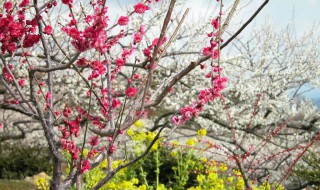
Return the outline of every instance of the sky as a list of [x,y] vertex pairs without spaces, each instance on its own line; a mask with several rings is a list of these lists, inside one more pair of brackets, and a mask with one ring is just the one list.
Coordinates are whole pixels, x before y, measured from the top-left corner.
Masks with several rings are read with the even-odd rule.
[[[277,24],[278,27],[285,27],[289,22],[293,22],[298,33],[302,33],[310,28],[315,24],[320,22],[320,11],[319,13],[320,1],[318,0],[302,0],[304,1],[298,0],[270,0],[266,7],[259,16],[259,20],[268,19]],[[254,0],[257,1],[259,0]]]

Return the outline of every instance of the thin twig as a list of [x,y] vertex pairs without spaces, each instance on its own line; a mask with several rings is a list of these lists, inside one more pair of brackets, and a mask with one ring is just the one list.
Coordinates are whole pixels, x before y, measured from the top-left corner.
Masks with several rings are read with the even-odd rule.
[[230,37],[221,47],[222,50],[225,47],[239,35],[253,20],[259,13],[269,1],[270,0],[265,0],[265,1],[255,12],[242,26],[239,30]]
[[[203,57],[200,58],[196,61],[192,61],[187,67],[183,69],[178,73],[172,77],[172,79],[168,82],[167,86],[166,86],[155,100],[151,102],[144,106],[144,108],[147,108],[155,106],[159,104],[171,88],[173,86],[180,80],[194,69],[203,62],[206,61],[211,58],[211,55]],[[222,50],[224,48],[239,35],[258,14],[262,9],[269,1],[270,0],[266,0],[250,18],[238,31],[223,44],[221,46],[220,50]]]
[[153,68],[156,63],[156,57],[158,53],[159,49],[166,32],[168,24],[171,18],[171,15],[173,11],[174,6],[176,1],[175,0],[171,0],[170,5],[165,18],[157,44],[154,49],[152,57],[150,64],[150,67],[149,72],[147,77],[147,81],[143,94],[140,110],[140,114],[141,116],[143,112],[141,111],[144,109],[144,105],[147,93],[151,84],[154,68]]

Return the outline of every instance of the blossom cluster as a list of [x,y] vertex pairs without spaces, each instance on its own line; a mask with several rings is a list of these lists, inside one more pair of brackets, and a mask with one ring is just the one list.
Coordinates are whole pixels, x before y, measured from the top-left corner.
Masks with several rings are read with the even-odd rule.
[[182,125],[193,117],[197,117],[203,109],[205,104],[207,104],[212,101],[213,101],[221,96],[221,92],[225,87],[227,82],[227,78],[225,77],[220,77],[219,73],[218,72],[222,69],[217,66],[211,71],[217,74],[212,78],[212,83],[214,84],[212,88],[207,88],[200,91],[197,100],[197,102],[194,102],[191,106],[187,106],[180,109],[181,115],[179,116],[175,115],[172,119],[173,123],[177,125]]
[[[0,14],[0,37],[1,49],[2,53],[13,53],[22,46],[24,48],[28,48],[32,47],[40,41],[40,36],[37,32],[38,25],[36,20],[41,20],[43,16],[35,16],[31,19],[26,19],[25,13],[27,9],[26,8],[30,2],[29,0],[23,0],[18,4],[18,9],[16,13],[13,10],[15,7],[11,1],[4,2],[4,8],[5,12]],[[48,34],[50,33],[50,26],[45,28],[45,33]],[[52,7],[47,7],[48,9]],[[56,5],[56,3],[53,4]]]
[[[92,4],[94,8],[94,14],[88,14],[84,19],[88,26],[81,30],[77,27],[77,23],[73,17],[68,26],[63,27],[62,29],[71,39],[72,44],[78,52],[84,52],[93,49],[102,54],[108,53],[113,46],[118,44],[120,39],[125,36],[124,30],[121,29],[119,33],[110,37],[107,30],[109,18],[107,15],[108,11],[108,7],[102,6],[100,2]],[[78,137],[81,130],[81,122],[83,119],[87,119],[100,130],[108,127],[105,120],[110,121],[110,107],[114,110],[121,106],[121,101],[116,98],[117,95],[112,88],[111,91],[113,97],[110,106],[109,97],[110,96],[108,87],[100,88],[101,97],[99,101],[100,103],[100,112],[104,118],[104,119],[97,116],[92,116],[82,109],[78,107],[77,109],[79,114],[72,121],[70,118],[72,111],[67,104],[62,114],[65,116],[64,125],[59,127],[59,129],[62,133],[61,143],[63,144],[63,148],[72,154],[74,159],[77,159],[78,147],[73,146],[68,139],[72,137]],[[107,66],[111,66],[111,81],[112,83],[125,64],[128,58],[135,50],[134,46],[141,42],[142,38],[145,33],[144,25],[141,25],[139,31],[135,32],[133,38],[133,43],[132,47],[122,49],[121,55],[115,59],[115,65],[111,65],[110,60],[101,61],[97,60],[92,61],[85,57],[78,59],[76,63],[77,67],[89,68],[91,72],[87,79],[93,83],[92,88],[98,87],[98,85],[95,81],[95,79],[106,76]],[[134,6],[134,13],[141,14],[150,9],[150,7],[142,3],[139,3]],[[137,91],[134,86],[129,86],[125,91],[126,96],[129,98],[135,97]],[[128,24],[130,20],[128,16],[120,16],[118,20],[118,24],[120,27]],[[92,136],[89,143],[93,147],[98,145],[99,139],[97,136]],[[90,158],[104,148],[96,149],[92,148],[87,157]],[[86,161],[81,164],[81,171],[86,172],[89,166]],[[109,151],[112,155],[116,149],[115,145],[110,144]],[[112,144],[113,139],[109,136],[106,140]],[[46,33],[50,34],[53,30],[49,27]],[[72,1],[65,1],[64,4],[72,4]],[[140,77],[136,74],[134,74],[134,80]],[[88,96],[92,95],[90,90],[87,93]]]
[[[6,69],[8,68],[4,68],[2,69],[3,75],[5,80],[10,83],[14,80],[14,76]],[[10,70],[14,67],[12,65],[8,65],[8,67]]]
[[[212,87],[204,89],[200,91],[198,96],[198,100],[191,105],[192,106],[187,106],[180,109],[181,114],[180,116],[176,115],[172,117],[173,123],[177,125],[182,125],[193,117],[197,117],[203,109],[205,104],[207,104],[212,101],[221,96],[221,91],[225,88],[227,81],[227,77],[221,77],[220,73],[223,69],[219,66],[212,66],[211,70],[207,75],[206,73],[206,77],[211,79]],[[223,41],[219,35],[219,17],[216,18],[211,21],[211,25],[213,26],[213,31],[208,34],[208,37],[210,37],[210,46],[202,48],[202,53],[204,56],[208,56],[213,60],[217,60],[219,56],[219,44]],[[205,65],[201,65],[201,69],[205,69]]]
[[[92,81],[92,88],[86,94],[91,97],[92,90],[99,88],[100,90],[99,98],[100,112],[103,117],[97,116],[93,116],[79,106],[77,108],[78,114],[71,114],[73,113],[70,107],[66,105],[63,111],[64,120],[63,125],[60,125],[59,129],[62,134],[62,138],[60,139],[63,149],[69,152],[74,160],[79,159],[80,148],[75,145],[71,139],[79,137],[80,132],[83,127],[81,123],[84,119],[91,123],[91,128],[96,128],[99,130],[109,127],[110,113],[110,106],[114,111],[121,106],[122,102],[117,98],[118,94],[111,88],[111,97],[112,95],[111,106],[109,100],[109,92],[108,87],[100,87],[95,79],[107,76],[107,72],[108,60],[101,61],[97,60],[92,61],[85,57],[81,57],[76,61],[76,65],[81,68],[88,68],[91,72],[86,80]],[[108,135],[107,139],[108,145],[98,147],[100,140],[98,136],[91,136],[89,143],[91,148],[85,159],[81,164],[81,168],[80,172],[87,172],[90,168],[90,163],[85,161],[93,157],[99,152],[107,148],[110,154],[113,154],[116,150],[117,146],[113,144],[113,137]],[[113,82],[128,58],[133,52],[135,48],[123,48],[121,56],[116,58],[115,65],[110,65],[108,66],[113,66],[111,70],[111,82]],[[130,85],[125,92],[128,98],[134,97],[137,92],[136,88]],[[108,40],[106,44],[117,44],[119,38],[123,36],[123,32],[121,30],[121,34]],[[140,27],[140,33],[143,33],[143,27]],[[75,115],[75,119],[71,119],[72,115]],[[138,78],[135,74],[133,78]],[[120,135],[122,133],[120,129]]]
[[[28,85],[38,85],[36,101],[40,100],[36,107],[44,110],[46,117],[52,113],[54,118],[52,122],[58,125],[58,129],[61,134],[59,141],[62,149],[70,153],[75,167],[80,165],[80,173],[90,170],[90,159],[103,150],[107,150],[109,154],[113,154],[118,147],[114,144],[116,136],[108,136],[103,144],[98,134],[89,137],[88,143],[91,147],[87,155],[83,156],[82,150],[74,140],[80,137],[85,128],[101,130],[110,128],[112,116],[116,115],[127,99],[134,101],[140,92],[133,80],[138,80],[141,76],[133,71],[126,86],[122,92],[123,97],[119,99],[119,89],[113,87],[119,74],[130,58],[140,47],[147,29],[142,23],[132,32],[126,28],[135,13],[143,19],[143,14],[148,13],[152,6],[147,3],[155,2],[150,0],[133,5],[133,12],[119,17],[113,26],[110,26],[108,6],[101,0],[91,2],[93,13],[84,12],[80,17],[72,10],[74,0],[62,0],[63,6],[70,8],[70,13],[66,23],[58,22],[63,34],[70,40],[72,47],[69,53],[76,51],[77,55],[82,55],[71,65],[76,69],[80,68],[84,72],[80,74],[89,89],[85,92],[90,99],[90,109],[86,110],[83,105],[69,106],[67,102],[57,103],[63,106],[60,111],[58,106],[51,106],[56,93],[48,87],[50,82],[44,82],[35,75],[35,83]],[[39,5],[31,5],[29,0],[23,0],[15,7],[10,1],[4,3],[4,13],[0,15],[0,41],[2,53],[14,54],[18,50],[25,52],[21,55],[24,64],[26,61],[31,72],[35,65],[27,58],[29,54],[27,48],[32,48],[42,40],[43,49],[48,48],[52,60],[43,59],[54,64],[50,66],[37,65],[38,69],[46,69],[52,66],[56,69],[63,65],[53,60],[61,55],[53,56],[51,44],[46,47],[45,42],[52,40],[56,41],[53,34],[59,30],[54,28],[46,21],[48,11],[59,3],[52,1]],[[198,97],[198,102],[181,109],[182,116],[176,119],[176,123],[183,124],[193,116],[197,116],[205,104],[215,99],[224,87],[226,79],[216,75],[213,79],[214,87],[201,91]],[[151,60],[155,60],[153,56],[163,51],[162,47],[167,41],[167,37],[152,38],[149,44],[141,48],[146,62],[145,66],[148,70],[151,65]],[[11,85],[15,81],[15,77],[12,73],[15,65],[10,63],[2,67],[3,79]],[[209,49],[203,48],[204,56],[211,55],[214,60],[218,55],[216,47],[218,42],[212,43]],[[19,76],[17,80],[17,87],[27,91],[26,79]],[[113,48],[121,47],[121,52],[115,56],[111,55]],[[131,37],[129,45],[123,45],[119,42],[127,37]],[[95,51],[99,57],[90,58],[88,54]],[[37,13],[25,16],[25,12],[32,11],[34,7]],[[145,110],[132,110],[141,117]],[[156,135],[150,133],[146,136],[150,142]],[[62,44],[55,42],[58,46],[65,47],[67,42]],[[120,129],[113,134],[123,134]],[[144,101],[148,102],[150,98],[148,94]],[[151,73],[158,63],[154,63]],[[45,76],[49,73],[41,71]],[[20,104],[17,99],[13,103]],[[135,60],[140,62],[139,57]],[[160,0],[155,0],[156,4]],[[34,59],[42,59],[38,57]],[[49,72],[53,73],[57,70]],[[91,100],[95,102],[91,104]],[[91,108],[95,110],[91,112]]]
[[[102,8],[96,5],[95,10],[93,15],[87,15],[85,18],[85,22],[89,25],[82,31],[77,28],[77,24],[76,20],[72,19],[68,25],[62,28],[62,29],[67,35],[71,37],[72,41],[71,42],[73,46],[78,50],[76,51],[82,52],[86,51],[92,48],[96,49],[99,53],[104,53],[109,51],[112,45],[111,43],[106,43],[108,36],[106,30],[108,23],[109,18],[106,14],[108,9],[106,7]],[[123,35],[119,36],[122,37]]]
[[[122,48],[122,52],[116,58],[108,57],[104,60],[91,60],[87,57],[79,58],[76,62],[77,67],[88,69],[90,73],[87,80],[92,82],[92,86],[86,96],[91,96],[92,91],[99,88],[101,93],[98,94],[99,102],[101,117],[93,116],[84,111],[79,111],[75,119],[71,119],[71,110],[66,106],[63,112],[65,117],[63,125],[60,129],[63,135],[61,142],[65,150],[71,153],[76,160],[79,152],[79,147],[75,147],[70,141],[71,137],[78,137],[82,127],[81,121],[85,119],[100,130],[108,127],[111,117],[110,108],[114,110],[120,107],[122,104],[121,100],[117,98],[118,95],[113,88],[111,90],[95,82],[100,78],[109,77],[107,72],[110,67],[111,80],[111,84],[114,83],[116,78],[126,64],[128,59],[135,51],[139,43],[141,43],[145,34],[145,26],[141,25],[138,30],[133,32],[131,44]],[[113,34],[107,29],[109,25],[108,6],[101,6],[100,2],[92,4],[94,10],[94,14],[86,14],[84,19],[87,25],[83,28],[77,25],[74,15],[70,14],[71,19],[67,26],[62,27],[63,32],[71,38],[71,43],[78,52],[85,52],[93,49],[101,54],[110,53],[112,47],[119,44],[119,40],[129,35],[125,32],[124,27],[130,23],[131,14],[125,15],[119,17],[116,24],[110,28],[118,27],[120,32]],[[220,96],[220,92],[224,87],[226,82],[226,78],[220,76],[220,69],[214,68],[212,72],[216,74],[212,79],[213,87],[201,91],[198,97],[198,101],[192,105],[181,109],[182,116],[174,118],[175,123],[181,125],[193,116],[197,116],[202,109],[204,105]],[[113,136],[107,137],[108,146],[104,146],[97,148],[99,142],[101,142],[98,136],[91,136],[89,142],[91,149],[86,159],[89,159],[102,149],[108,149],[109,153],[113,154],[117,147],[113,143]],[[161,48],[166,42],[168,38],[164,37],[160,39],[158,38],[153,39],[150,45],[143,49],[143,53],[147,61],[146,68],[149,68],[152,58],[154,49],[158,49],[157,53],[161,53]],[[135,98],[138,92],[132,81],[139,79],[139,75],[134,72],[128,80],[128,84],[124,92],[126,98]],[[210,48],[203,48],[204,57],[210,55],[213,59],[217,59],[218,55],[217,44],[220,43],[211,39]],[[133,6],[133,13],[140,15],[151,9],[147,4],[153,1],[148,1],[144,3],[140,2]],[[81,164],[82,172],[88,171],[89,166],[85,160]],[[52,28],[48,27],[44,32],[49,35],[52,34]],[[72,4],[71,0],[64,4]],[[153,65],[156,67],[157,63]]]

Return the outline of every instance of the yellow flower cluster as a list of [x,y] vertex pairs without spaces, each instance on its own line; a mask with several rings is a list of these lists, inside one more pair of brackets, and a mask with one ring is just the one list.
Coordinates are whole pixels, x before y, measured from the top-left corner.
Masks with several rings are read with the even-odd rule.
[[100,163],[99,168],[102,169],[107,169],[108,165],[108,163],[107,159],[105,159]]
[[224,181],[223,179],[218,177],[217,173],[210,173],[207,175],[199,174],[197,177],[197,181],[199,184],[200,185],[196,187],[192,187],[187,190],[206,190],[204,189],[213,190],[222,190],[226,189],[225,186]]
[[128,136],[130,136],[132,140],[140,141],[144,141],[147,137],[146,133],[141,131],[141,129],[144,125],[143,121],[139,120],[137,120],[134,124],[134,126],[133,126],[129,129],[127,131]]
[[138,128],[142,128],[144,126],[144,122],[142,120],[138,120],[133,124]]
[[[137,141],[142,143],[142,144],[146,143],[146,145],[149,145],[156,136],[156,133],[148,131],[149,132],[144,132],[142,129],[142,128],[144,125],[143,121],[139,120],[137,120],[131,128],[127,130],[127,135],[130,136],[133,141]],[[158,149],[160,144],[161,139],[158,139],[152,147],[151,149],[152,151]],[[140,147],[141,149],[141,146]]]
[[[147,190],[147,189],[146,185],[136,186],[140,183],[138,179],[133,177],[133,178],[127,180],[127,176],[128,170],[127,168],[124,168],[117,173],[116,177],[102,187],[101,190],[124,190],[122,189],[131,190]],[[96,183],[100,181],[104,176],[105,178],[105,173],[101,169],[105,169],[109,166],[106,158],[99,166],[99,167],[95,168],[87,173],[85,175],[85,184],[84,189],[92,189],[92,187],[96,185]],[[112,163],[112,168],[116,168],[120,165],[125,163],[125,162],[121,160],[117,160],[113,162]]]
[[205,129],[200,129],[197,131],[197,135],[200,136],[206,136],[207,132]]
[[41,190],[48,190],[50,189],[50,185],[49,184],[48,179],[47,179],[43,177],[40,177],[36,178],[36,184],[38,189]]
[[171,156],[175,157],[179,154],[178,153],[177,151],[173,151],[169,154],[171,154]]
[[172,144],[173,147],[175,147],[179,146],[179,142],[177,141],[173,141]]
[[186,145],[191,146],[195,145],[196,142],[194,138],[191,138],[186,141]]
[[[216,161],[209,161],[208,163],[206,158],[201,158],[201,165],[205,168],[201,168],[206,172],[198,174],[196,179],[198,183],[198,185],[190,188],[187,190],[223,190],[228,189],[237,190],[241,190],[245,189],[245,183],[242,177],[241,176],[241,172],[237,170],[232,171],[233,175],[228,175],[227,170],[229,169],[228,168],[227,164],[223,163],[218,164]],[[256,186],[252,185],[254,190],[270,190],[271,188],[271,184],[269,183],[265,183],[258,186]],[[273,187],[277,187],[276,190],[284,190],[283,186],[279,185],[279,187],[277,183],[273,183]]]
[[[113,161],[112,164],[112,168],[114,169],[118,167],[120,165],[125,163],[124,161],[120,160],[115,160],[117,161]],[[102,169],[107,169],[108,165],[108,163],[107,159],[105,159],[100,163],[99,168]]]
[[[196,186],[190,188],[187,190],[223,190],[228,189],[237,190],[241,190],[245,188],[245,182],[241,176],[241,172],[237,170],[233,170],[228,167],[227,163],[218,162],[214,160],[209,160],[205,157],[198,159],[193,159],[198,156],[194,153],[202,153],[195,148],[201,147],[197,143],[202,142],[201,137],[206,136],[207,132],[204,128],[197,131],[197,136],[186,140],[183,147],[179,142],[175,141],[172,142],[173,149],[170,153],[172,157],[179,162],[177,165],[171,166],[177,178],[176,184],[168,189],[164,184],[158,183],[156,187],[151,184],[149,187],[149,182],[145,178],[143,182],[138,179],[139,174],[135,173],[135,171],[129,168],[125,168],[121,170],[115,175],[113,179],[103,186],[101,189],[104,190],[108,189],[113,190],[145,190],[149,189],[158,190],[171,190],[177,187],[184,187],[184,182],[185,184],[189,176],[184,176],[183,172],[188,175],[190,171],[194,171],[198,174],[196,178],[197,182]],[[145,150],[145,147],[150,145],[156,136],[156,133],[150,132],[143,128],[144,124],[141,120],[137,120],[131,128],[127,130],[127,134],[131,138],[133,153]],[[108,167],[108,162],[106,158],[99,166],[84,174],[84,182],[83,189],[91,189],[106,175],[105,171]],[[38,178],[37,183],[38,189],[45,190],[49,190],[49,181],[43,178]],[[253,190],[271,190],[271,184],[266,183],[259,186],[252,184]],[[156,150],[157,160],[160,152],[160,141],[163,139],[158,139],[151,149],[152,150]],[[114,169],[125,162],[121,160],[112,161],[112,168]],[[276,190],[285,190],[281,185],[272,184],[272,187],[276,187]],[[88,154],[88,150],[84,150],[83,155]],[[185,148],[190,149],[186,153]],[[210,143],[209,146],[211,147],[214,145]],[[147,175],[143,171],[143,175]],[[196,145],[198,147],[192,147]]]
[[219,169],[224,172],[225,171],[228,169],[227,165],[225,163],[221,163],[219,166]]
[[205,157],[201,157],[203,158],[200,158],[200,160],[203,164],[204,163],[208,162],[208,159]]
[[242,190],[244,186],[242,184],[241,180],[235,179],[233,178],[235,177],[227,177],[227,179],[221,176],[219,176],[218,171],[214,172],[212,171],[216,170],[211,168],[208,174],[199,174],[197,177],[197,181],[199,184],[198,186],[189,188],[188,190],[224,190],[228,187],[231,187],[231,189],[239,190],[241,189]]

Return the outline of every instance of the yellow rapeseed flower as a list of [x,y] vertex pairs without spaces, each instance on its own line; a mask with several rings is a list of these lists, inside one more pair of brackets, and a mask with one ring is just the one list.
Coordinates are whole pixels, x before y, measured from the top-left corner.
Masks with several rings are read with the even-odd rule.
[[146,140],[147,136],[145,132],[139,132],[141,133],[136,133],[132,138],[133,140],[142,141]]
[[206,163],[208,161],[206,157],[203,157],[200,159],[202,163]]
[[116,189],[117,187],[117,186],[114,182],[110,182],[107,184],[107,188],[110,189]]
[[147,186],[144,184],[140,186],[139,186],[137,190],[147,190]]
[[132,184],[138,184],[139,182],[140,181],[136,178],[132,178],[131,181]]
[[179,146],[179,142],[177,141],[173,141],[172,144],[174,147]]
[[[120,160],[116,160],[112,162],[112,167],[115,168],[116,168],[120,165],[126,163],[124,161]],[[123,169],[122,168],[122,170],[123,170]]]
[[243,178],[237,178],[237,181],[235,185],[235,189],[238,190],[243,190],[244,188],[245,183],[244,182]]
[[223,163],[219,165],[219,169],[224,172],[225,171],[228,169],[227,165]]
[[156,189],[157,190],[167,190],[167,189],[164,184],[160,184]]
[[241,175],[241,172],[238,170],[233,170],[233,174],[237,176]]
[[203,175],[201,174],[197,176],[197,180],[200,185],[204,183],[202,182],[204,182],[206,177]]
[[200,136],[206,136],[207,132],[206,129],[200,129],[197,131],[197,135]]
[[132,128],[131,128],[127,130],[127,135],[128,135],[132,138],[135,134],[135,133]]
[[169,154],[171,154],[171,156],[175,157],[179,154],[178,153],[177,151],[173,151]]
[[138,120],[133,124],[138,128],[140,128],[144,126],[143,120],[142,122],[140,119]]
[[188,146],[192,146],[196,143],[195,142],[194,138],[191,138],[187,140],[186,143]]
[[102,169],[106,169],[108,167],[108,163],[107,159],[105,159],[100,163],[99,168]]
[[89,151],[88,149],[83,149],[83,155],[86,156],[88,155]]
[[233,177],[227,177],[227,181],[230,183],[233,183]]
[[38,177],[36,180],[36,184],[39,190],[49,190],[50,188],[50,187],[49,183],[47,179],[43,177]]
[[150,142],[155,138],[156,134],[156,133],[148,131],[147,134],[147,140]]
[[214,160],[212,160],[208,162],[208,165],[212,166],[212,167],[217,165],[217,162]]
[[[156,133],[148,131],[146,137],[147,142],[149,143],[153,141],[156,136]],[[152,150],[157,150],[160,144],[161,139],[162,140],[160,137],[159,140],[158,138],[152,147],[151,150],[154,151]]]
[[218,179],[218,177],[217,173],[209,173],[208,178],[210,181],[216,183]]

